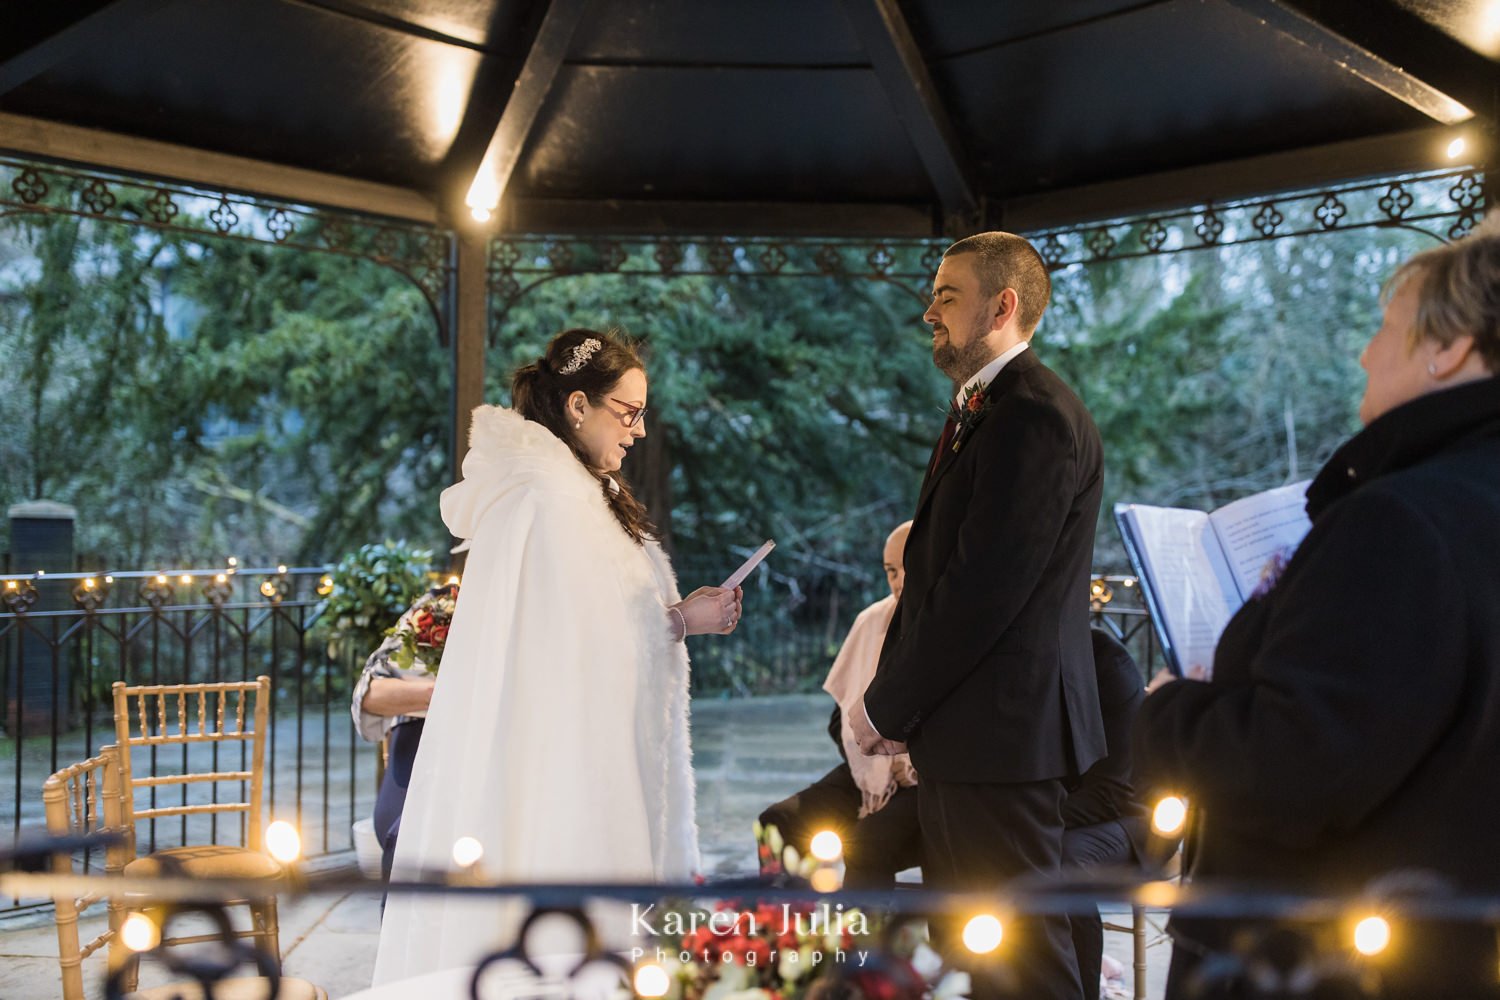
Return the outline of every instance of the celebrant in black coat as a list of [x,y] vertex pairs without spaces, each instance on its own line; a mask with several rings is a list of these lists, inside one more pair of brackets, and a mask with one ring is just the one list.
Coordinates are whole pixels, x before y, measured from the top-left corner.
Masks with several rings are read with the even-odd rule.
[[[1471,893],[1500,893],[1500,552],[1500,217],[1457,243],[1424,252],[1398,269],[1386,287],[1384,321],[1361,357],[1368,381],[1359,414],[1366,427],[1332,456],[1308,490],[1311,530],[1270,592],[1247,603],[1229,623],[1215,653],[1211,682],[1176,681],[1147,698],[1137,730],[1138,758],[1154,780],[1187,794],[1202,818],[1195,880],[1231,879],[1255,888],[1343,894],[1358,892],[1375,880]],[[1360,964],[1379,978],[1381,996],[1413,997],[1497,996],[1495,929],[1457,922],[1405,920],[1391,916],[1392,946]],[[1216,922],[1180,913],[1172,922],[1176,941],[1168,996],[1255,996],[1244,987],[1212,982],[1206,955],[1269,944],[1269,924]],[[1301,925],[1321,958],[1353,956],[1348,921]],[[1282,925],[1275,968],[1309,967]]]

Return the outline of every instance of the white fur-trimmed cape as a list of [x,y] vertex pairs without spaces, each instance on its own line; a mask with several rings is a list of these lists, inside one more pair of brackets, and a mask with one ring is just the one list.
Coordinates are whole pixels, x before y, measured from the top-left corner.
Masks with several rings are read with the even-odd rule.
[[[396,876],[450,868],[453,843],[461,836],[476,837],[484,847],[483,874],[505,881],[680,881],[698,869],[698,854],[688,728],[688,660],[683,644],[671,641],[666,606],[679,600],[675,578],[658,544],[636,545],[611,514],[598,481],[549,430],[501,407],[481,406],[474,413],[463,480],[443,492],[442,516],[453,534],[471,540],[464,579],[406,801],[395,862]],[[497,903],[392,895],[387,903],[376,966],[376,984],[473,962],[514,929],[515,913]]]

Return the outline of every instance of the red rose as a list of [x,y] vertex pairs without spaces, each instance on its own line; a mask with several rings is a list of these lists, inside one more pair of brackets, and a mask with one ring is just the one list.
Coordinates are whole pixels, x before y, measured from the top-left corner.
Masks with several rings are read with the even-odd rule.
[[446,641],[448,634],[449,626],[445,625],[436,625],[431,629],[430,638],[430,644],[436,646],[442,646]]
[[972,413],[978,412],[983,403],[984,394],[981,392],[974,394],[967,399],[966,404],[966,408]]

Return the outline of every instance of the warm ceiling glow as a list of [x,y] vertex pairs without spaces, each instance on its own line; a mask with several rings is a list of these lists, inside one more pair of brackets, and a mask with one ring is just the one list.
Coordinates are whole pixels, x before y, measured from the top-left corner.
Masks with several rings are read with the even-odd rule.
[[1479,16],[1480,44],[1490,57],[1500,57],[1500,0],[1490,0],[1482,6]]
[[1464,137],[1458,136],[1451,141],[1446,148],[1446,155],[1450,160],[1457,159],[1463,155],[1467,148],[1467,143]]
[[488,222],[492,216],[491,210],[483,207],[476,206],[471,209],[471,215],[475,221],[481,223]]

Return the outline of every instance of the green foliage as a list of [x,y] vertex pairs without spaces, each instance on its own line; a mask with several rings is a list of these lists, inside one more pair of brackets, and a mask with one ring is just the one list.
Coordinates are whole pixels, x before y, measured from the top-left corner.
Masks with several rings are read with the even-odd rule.
[[[0,219],[0,504],[42,497],[77,505],[80,550],[116,567],[216,564],[232,553],[246,565],[326,561],[381,537],[409,537],[419,549],[447,548],[437,495],[448,479],[450,365],[424,297],[400,275],[364,260],[54,216]],[[850,278],[643,277],[610,273],[544,281],[500,315],[488,362],[489,401],[507,402],[509,373],[567,326],[619,327],[646,345],[650,378],[648,435],[625,470],[661,527],[685,591],[719,581],[766,536],[778,539],[776,553],[748,584],[745,623],[733,639],[694,639],[695,682],[704,690],[745,693],[816,688],[855,613],[886,591],[878,560],[886,532],[910,514],[952,390],[932,365],[922,289]],[[1401,259],[1430,244],[1425,236],[1393,229],[1346,232],[1072,267],[1055,275],[1054,298],[1033,346],[1090,405],[1106,445],[1106,493],[1095,558],[1098,570],[1126,569],[1109,510],[1119,500],[1213,508],[1247,493],[1309,476],[1356,424],[1360,348],[1378,322],[1378,285]],[[418,579],[398,597],[366,605],[368,649],[425,585]],[[651,270],[654,262],[637,259],[621,270]]]
[[374,649],[403,612],[430,587],[429,568],[434,554],[429,550],[411,547],[404,540],[364,545],[343,557],[336,565],[331,575],[333,586],[324,614],[337,655]]

